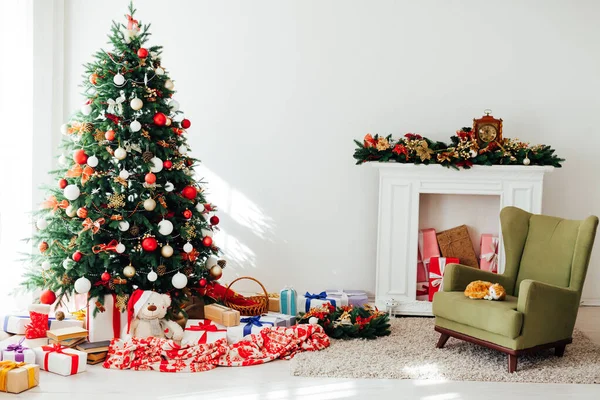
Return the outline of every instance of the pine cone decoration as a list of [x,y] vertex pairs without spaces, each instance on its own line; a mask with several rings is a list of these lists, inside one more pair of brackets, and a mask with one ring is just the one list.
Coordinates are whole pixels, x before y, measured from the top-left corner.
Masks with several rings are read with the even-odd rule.
[[154,154],[150,151],[145,151],[144,153],[143,151],[142,157],[144,161],[144,162],[148,163],[154,156]]
[[221,259],[223,260],[218,260],[217,264],[222,268],[225,268],[227,263],[226,260],[225,260]]
[[111,280],[108,282],[108,286],[111,291],[114,291],[115,289],[115,285],[113,281]]
[[66,274],[65,273],[62,277],[62,284],[65,285],[69,285],[73,283],[73,279]]
[[139,226],[135,225],[133,225],[129,230],[130,234],[133,236],[138,236],[140,232],[140,230]]
[[183,269],[183,271],[184,275],[189,276],[193,274],[194,270],[192,267],[188,266]]
[[156,271],[159,276],[163,276],[166,272],[166,266],[164,265],[160,265],[157,267],[157,271]]

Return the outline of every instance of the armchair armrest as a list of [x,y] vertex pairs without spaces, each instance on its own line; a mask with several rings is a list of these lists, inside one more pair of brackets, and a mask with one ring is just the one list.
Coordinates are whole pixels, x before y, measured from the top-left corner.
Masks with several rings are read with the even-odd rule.
[[472,281],[479,280],[488,281],[494,283],[500,283],[505,288],[508,293],[512,293],[513,284],[510,278],[506,276],[490,272],[459,264],[448,264],[445,269],[444,276],[443,290],[448,292],[457,291],[464,291],[467,285]]
[[580,298],[579,291],[568,288],[553,285],[525,278],[520,284],[517,306],[517,311],[524,314],[522,334],[526,340],[536,344],[547,343],[571,337],[577,316]]

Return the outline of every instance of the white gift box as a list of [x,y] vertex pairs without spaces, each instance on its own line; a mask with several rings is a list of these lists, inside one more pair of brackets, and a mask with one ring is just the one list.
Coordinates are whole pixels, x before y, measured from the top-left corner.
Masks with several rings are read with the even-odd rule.
[[18,343],[22,340],[21,344],[25,347],[31,349],[42,346],[46,345],[50,342],[48,338],[26,339],[24,335],[14,335],[0,342],[0,349],[6,349],[9,345]]
[[[31,322],[29,315],[6,315],[2,320],[4,331],[12,334],[21,335],[25,334],[26,328]],[[49,318],[48,323],[48,329],[57,329],[69,327],[83,327],[83,321],[79,321],[75,319],[66,319],[59,321],[54,318]]]
[[[57,345],[51,346],[44,346],[32,349],[35,353],[35,363],[39,365],[40,369],[55,373],[60,375],[67,376],[73,375],[85,371],[87,363],[87,353]],[[54,350],[61,349],[58,351]]]
[[274,312],[269,311],[266,315],[268,317],[272,317],[277,319],[278,321],[275,326],[280,326],[289,327],[295,325],[296,325],[296,317],[297,316],[280,313]]
[[189,319],[186,324],[182,341],[182,345],[190,344],[189,345],[213,343],[220,339],[227,339],[227,328],[223,325],[207,319]]
[[283,324],[281,326],[285,326],[285,321],[279,318],[265,315],[266,316],[248,317],[242,317],[240,321],[240,325],[227,328],[227,339],[229,344],[234,344],[244,339],[244,337],[254,333],[258,333],[263,329],[269,327],[279,326],[278,324]]
[[18,362],[24,362],[28,364],[35,364],[36,358],[34,351],[28,348],[18,352],[9,350],[2,350],[1,355],[1,360],[4,361],[9,361],[7,360]]
[[[97,306],[96,307],[97,298],[93,298],[89,300],[86,313],[86,324],[88,332],[88,338],[89,342],[96,342],[108,340],[115,338],[124,338],[128,336],[127,331],[127,311],[121,312],[115,308],[115,297],[112,295],[105,295],[103,304],[101,309],[96,312]],[[115,312],[120,316],[113,318]]]
[[335,306],[340,306],[335,298],[328,298],[326,292],[312,294],[306,291],[306,295],[300,296],[300,300],[299,309],[303,312],[309,312],[311,308],[319,307],[327,303],[329,303]]

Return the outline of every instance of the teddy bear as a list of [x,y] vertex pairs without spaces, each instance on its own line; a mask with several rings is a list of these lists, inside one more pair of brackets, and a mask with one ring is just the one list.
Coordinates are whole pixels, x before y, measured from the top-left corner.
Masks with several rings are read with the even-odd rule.
[[183,337],[183,330],[181,326],[174,321],[167,320],[164,318],[171,303],[171,299],[169,295],[158,293],[150,290],[144,291],[137,288],[132,294],[128,303],[128,333],[133,337],[138,337],[142,338],[151,337],[155,337],[171,339],[175,341],[180,341]]
[[501,285],[497,283],[493,284],[490,282],[478,280],[472,282],[468,284],[464,292],[465,296],[469,297],[471,299],[476,299],[497,300],[501,301],[505,299],[506,295],[506,291]]

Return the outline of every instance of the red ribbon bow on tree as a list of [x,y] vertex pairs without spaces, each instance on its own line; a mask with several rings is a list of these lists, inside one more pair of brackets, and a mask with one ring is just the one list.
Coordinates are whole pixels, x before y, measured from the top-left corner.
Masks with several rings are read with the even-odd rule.
[[100,218],[95,221],[88,217],[82,222],[83,228],[84,229],[80,232],[84,232],[91,229],[92,233],[92,236],[97,233],[100,230],[100,226],[105,223],[105,219],[104,218]]
[[117,240],[114,239],[107,244],[102,244],[94,245],[92,248],[93,253],[96,254],[103,252],[115,251],[116,253],[116,248],[118,244]]
[[59,202],[54,195],[51,195],[47,200],[43,202],[41,206],[44,208],[49,209],[51,208],[54,213],[58,208],[66,209],[69,205],[69,204],[68,200],[63,200]]

